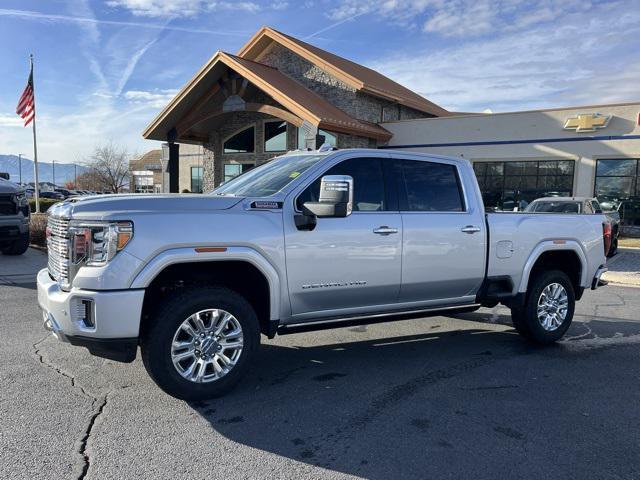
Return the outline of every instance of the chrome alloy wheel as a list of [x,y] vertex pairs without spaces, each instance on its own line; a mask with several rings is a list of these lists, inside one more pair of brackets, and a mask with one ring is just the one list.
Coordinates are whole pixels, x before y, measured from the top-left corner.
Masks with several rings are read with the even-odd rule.
[[568,310],[568,297],[566,289],[560,283],[552,283],[544,288],[539,298],[537,306],[537,317],[540,324],[545,331],[554,331],[560,327],[566,318]]
[[243,349],[243,332],[239,321],[229,312],[219,309],[207,309],[195,313],[182,322],[174,335],[171,347],[171,356],[173,364],[177,371],[183,378],[196,383],[206,383],[220,379],[230,372],[239,360]]

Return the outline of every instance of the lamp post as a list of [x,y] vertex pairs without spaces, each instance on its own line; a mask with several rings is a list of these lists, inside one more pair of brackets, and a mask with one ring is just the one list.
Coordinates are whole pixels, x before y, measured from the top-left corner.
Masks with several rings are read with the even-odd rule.
[[19,160],[19,183],[22,184],[22,176],[21,161],[22,153],[18,154]]

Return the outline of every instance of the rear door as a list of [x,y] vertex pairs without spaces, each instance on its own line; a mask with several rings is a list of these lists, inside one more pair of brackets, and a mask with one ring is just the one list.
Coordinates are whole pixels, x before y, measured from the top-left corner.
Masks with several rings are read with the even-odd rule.
[[476,205],[479,194],[471,168],[463,169],[457,162],[440,159],[426,160],[420,157],[414,158],[406,157],[397,158],[397,166],[400,170],[398,190],[403,229],[402,278],[400,302],[413,302],[430,301],[437,305],[473,301],[485,275],[486,250],[486,226],[483,209]]

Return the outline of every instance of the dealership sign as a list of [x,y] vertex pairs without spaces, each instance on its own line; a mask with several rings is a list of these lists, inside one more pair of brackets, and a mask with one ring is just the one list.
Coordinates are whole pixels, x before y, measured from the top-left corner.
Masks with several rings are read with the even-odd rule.
[[578,133],[590,132],[607,127],[608,124],[611,118],[611,115],[602,115],[598,113],[589,113],[587,114],[580,114],[568,118],[565,123],[564,128],[566,130],[572,130]]

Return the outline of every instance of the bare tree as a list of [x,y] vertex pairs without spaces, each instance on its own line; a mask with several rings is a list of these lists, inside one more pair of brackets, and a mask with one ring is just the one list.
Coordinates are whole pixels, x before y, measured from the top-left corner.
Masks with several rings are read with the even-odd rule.
[[115,145],[111,142],[96,147],[93,154],[86,164],[89,168],[89,172],[93,178],[95,183],[102,185],[105,189],[118,194],[123,188],[129,185],[129,179],[130,175],[129,168],[129,164],[130,154],[123,148]]

